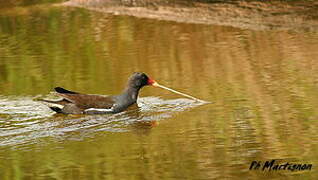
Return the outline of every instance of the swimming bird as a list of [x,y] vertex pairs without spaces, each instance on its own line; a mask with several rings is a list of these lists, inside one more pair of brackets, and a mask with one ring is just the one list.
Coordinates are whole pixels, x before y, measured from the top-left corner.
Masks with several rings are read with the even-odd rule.
[[57,113],[68,114],[89,114],[112,113],[118,113],[123,111],[132,105],[136,103],[138,96],[139,90],[143,87],[148,85],[157,86],[157,82],[150,78],[144,73],[136,72],[131,75],[128,80],[126,87],[121,94],[117,95],[109,96],[97,95],[85,94],[67,90],[61,87],[54,88],[58,96],[62,97],[62,99],[57,101],[47,100],[40,100],[48,103],[58,105],[62,105],[62,108],[55,106],[48,106]]

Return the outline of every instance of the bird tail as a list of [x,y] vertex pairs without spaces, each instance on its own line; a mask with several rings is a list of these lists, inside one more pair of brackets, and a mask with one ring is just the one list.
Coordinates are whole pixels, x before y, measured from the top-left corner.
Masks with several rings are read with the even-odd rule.
[[63,113],[61,108],[57,107],[49,107],[49,108],[57,113]]
[[79,93],[67,90],[63,88],[59,87],[55,87],[54,90],[59,93],[64,94],[79,94]]

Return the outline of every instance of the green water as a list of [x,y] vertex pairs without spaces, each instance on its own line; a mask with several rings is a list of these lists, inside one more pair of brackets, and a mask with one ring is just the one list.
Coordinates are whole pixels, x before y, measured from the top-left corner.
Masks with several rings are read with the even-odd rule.
[[[318,176],[317,168],[318,162],[318,110],[318,32],[268,31],[256,31],[220,26],[187,24],[106,14],[82,9],[53,6],[49,4],[8,4],[0,1],[0,176],[0,180],[23,179],[240,179],[244,178],[257,179],[313,179]],[[113,115],[79,116],[56,116],[44,104],[32,100],[39,97],[53,97],[50,93],[54,87],[61,86],[74,91],[96,94],[113,94],[120,93],[129,75],[136,71],[143,71],[161,84],[214,103],[203,105],[158,88],[148,87],[142,89],[138,103],[140,109]],[[248,170],[252,161],[264,161],[278,158],[283,162],[312,163],[314,168],[310,171],[281,171],[275,172]]]

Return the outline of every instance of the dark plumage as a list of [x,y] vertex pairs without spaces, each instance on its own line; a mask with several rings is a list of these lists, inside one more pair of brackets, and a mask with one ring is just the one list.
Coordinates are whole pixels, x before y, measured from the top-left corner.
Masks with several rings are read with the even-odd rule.
[[146,74],[142,73],[134,73],[128,80],[127,85],[122,94],[113,96],[108,96],[94,95],[84,94],[76,92],[70,91],[60,87],[56,87],[55,90],[58,96],[62,97],[63,99],[56,101],[46,100],[42,100],[42,101],[53,104],[63,105],[63,108],[56,107],[54,106],[49,108],[58,113],[69,114],[88,114],[111,113],[116,113],[120,112],[124,110],[130,106],[136,103],[138,96],[139,90],[143,87],[147,85],[155,85],[156,83],[155,81],[149,78]]

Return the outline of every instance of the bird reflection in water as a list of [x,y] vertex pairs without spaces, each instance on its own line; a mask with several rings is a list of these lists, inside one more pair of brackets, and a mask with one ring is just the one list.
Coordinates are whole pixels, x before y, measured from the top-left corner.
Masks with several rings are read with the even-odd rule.
[[116,132],[127,131],[131,131],[140,135],[142,134],[146,135],[149,134],[151,129],[159,124],[157,120],[151,115],[147,113],[141,111],[140,107],[135,103],[128,108],[123,112],[116,114],[96,114],[92,115],[78,114],[68,114],[68,115],[56,113],[51,117],[54,121],[55,125],[54,130],[63,129],[68,132],[72,132],[72,134],[77,132],[81,134],[85,132],[85,135],[87,132],[102,131]]
[[129,123],[129,130],[131,130],[136,133],[142,135],[148,135],[153,127],[155,127],[159,125],[159,123],[157,120],[149,119],[149,117],[142,115],[144,114],[140,112],[140,108],[135,102],[135,104],[129,107],[125,113],[129,118],[129,119],[134,120]]

